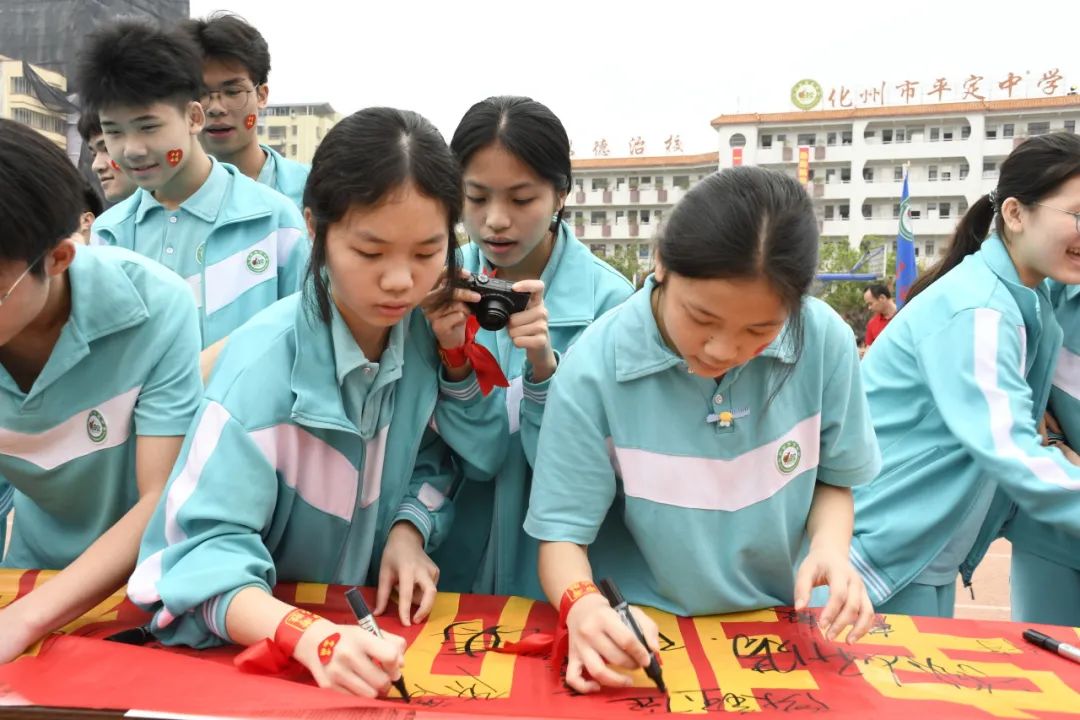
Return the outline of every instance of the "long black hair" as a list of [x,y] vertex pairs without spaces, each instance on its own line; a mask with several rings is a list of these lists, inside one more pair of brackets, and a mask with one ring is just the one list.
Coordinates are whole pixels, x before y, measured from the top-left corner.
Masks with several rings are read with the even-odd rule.
[[977,251],[993,226],[998,236],[1007,242],[1004,222],[1000,212],[1002,203],[1011,196],[1024,205],[1031,205],[1054,193],[1065,182],[1080,175],[1080,136],[1066,131],[1030,137],[1014,149],[1002,164],[996,189],[978,199],[968,210],[958,224],[945,257],[918,279],[911,288],[906,299],[908,302],[963,261],[965,257]]
[[[324,322],[330,320],[330,297],[325,273],[327,232],[330,225],[340,221],[353,206],[373,207],[406,184],[413,183],[420,193],[441,203],[447,214],[447,278],[457,277],[457,243],[454,230],[459,220],[462,204],[461,176],[458,164],[439,131],[426,119],[415,112],[385,107],[372,107],[357,112],[339,122],[329,131],[316,150],[303,196],[303,204],[314,218],[314,234],[306,288],[307,298]],[[446,300],[452,291],[448,283]]]
[[688,278],[701,279],[739,279],[764,277],[781,299],[789,314],[785,331],[799,354],[802,347],[802,301],[809,289],[817,269],[819,232],[810,198],[797,181],[783,173],[751,166],[742,166],[715,172],[690,189],[675,207],[658,235],[657,256],[665,270]]
[[[550,183],[558,194],[570,192],[572,168],[568,135],[561,121],[546,105],[527,97],[513,96],[493,96],[474,104],[461,119],[451,141],[451,148],[464,169],[476,152],[494,144],[500,145],[528,166],[538,175]],[[559,207],[551,228],[555,232],[565,210]]]

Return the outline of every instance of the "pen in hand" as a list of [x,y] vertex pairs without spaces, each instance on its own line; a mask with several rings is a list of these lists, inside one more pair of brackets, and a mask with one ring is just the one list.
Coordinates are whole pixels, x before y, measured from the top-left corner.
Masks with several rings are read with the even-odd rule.
[[[382,634],[371,612],[358,589],[354,587],[344,592],[345,598],[351,609],[359,626],[377,637],[381,638]],[[397,680],[393,680],[392,684],[406,702],[412,702],[402,675]]]
[[627,603],[611,579],[605,578],[599,582],[599,588],[606,599],[625,625],[632,631],[649,654],[650,659],[649,663],[645,668],[645,673],[656,685],[661,692],[667,692],[659,664],[656,655],[649,650],[645,637],[634,618]]

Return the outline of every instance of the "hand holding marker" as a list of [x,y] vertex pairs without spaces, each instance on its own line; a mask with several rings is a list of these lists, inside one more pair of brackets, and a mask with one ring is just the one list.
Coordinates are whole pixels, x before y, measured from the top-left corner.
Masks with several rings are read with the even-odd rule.
[[[378,637],[383,636],[371,612],[358,589],[354,587],[346,591],[344,595],[356,619],[358,625],[363,629]],[[406,702],[412,702],[402,675],[397,680],[393,680],[392,684]]]
[[[621,620],[635,635],[640,643],[648,650],[648,645],[643,633],[634,619],[629,606],[612,580],[605,577],[599,584],[599,589]],[[645,668],[646,675],[655,683],[661,692],[667,692],[658,661],[655,653],[650,653],[650,662]]]

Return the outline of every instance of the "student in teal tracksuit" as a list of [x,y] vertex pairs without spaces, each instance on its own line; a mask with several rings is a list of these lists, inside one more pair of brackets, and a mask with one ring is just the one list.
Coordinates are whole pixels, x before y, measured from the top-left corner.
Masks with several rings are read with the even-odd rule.
[[82,100],[98,112],[111,158],[141,187],[131,198],[107,211],[94,223],[94,243],[115,245],[131,249],[172,269],[188,282],[200,311],[203,345],[208,348],[224,338],[261,309],[298,290],[310,250],[301,215],[292,201],[242,175],[234,166],[211,160],[197,140],[207,120],[198,100],[203,85],[201,54],[188,35],[177,32],[167,33],[146,22],[133,20],[114,23],[92,34],[80,59],[78,82]]
[[[1080,627],[1080,561],[1076,551],[1077,541],[1067,532],[1039,522],[1019,509],[1006,528],[1006,535],[1012,543],[1010,583],[1012,620],[1019,621]],[[1072,461],[1077,459],[1071,449],[1080,445],[1080,286],[1051,283],[1051,297],[1057,318],[1063,329],[1063,345],[1057,360],[1049,402],[1049,413],[1055,434],[1051,442],[1056,444],[1064,441],[1063,451]],[[1076,204],[1071,211],[1080,213],[1080,204]]]
[[[165,643],[205,647],[224,642],[251,645],[271,637],[292,608],[272,597],[269,590],[280,581],[379,585],[376,613],[383,611],[396,584],[402,623],[423,620],[434,602],[437,569],[426,554],[446,531],[453,510],[445,496],[451,477],[450,438],[469,434],[477,445],[490,444],[490,418],[472,416],[470,408],[438,410],[456,401],[439,397],[439,364],[435,337],[417,305],[426,298],[446,265],[456,273],[454,228],[460,213],[461,190],[458,166],[438,131],[418,114],[386,108],[370,108],[336,124],[316,153],[304,200],[314,245],[311,277],[303,292],[269,307],[233,335],[225,347],[141,549],[139,565],[128,586],[131,599],[153,613],[152,630]],[[293,654],[321,685],[368,696],[383,691],[402,663],[400,638],[377,639],[356,626],[319,621],[304,633]],[[321,664],[316,646],[334,631],[342,635],[330,664]],[[422,593],[419,610],[410,615],[415,586]],[[468,460],[466,445],[453,448]]]
[[[650,656],[591,584],[593,578],[613,577],[628,600],[685,615],[714,614],[809,602],[812,586],[827,584],[831,595],[820,620],[830,640],[851,624],[850,641],[868,631],[874,614],[862,582],[847,558],[853,514],[850,488],[873,478],[881,464],[858,374],[858,358],[852,330],[824,303],[806,296],[816,271],[818,231],[810,199],[796,181],[776,171],[744,166],[714,174],[691,189],[671,213],[657,246],[655,273],[631,299],[593,324],[566,355],[552,384],[540,436],[525,531],[540,541],[539,575],[549,600],[559,608],[569,630],[568,685],[581,692],[628,684],[630,679],[612,668],[646,665]],[[639,614],[655,650],[656,625]]]
[[[459,123],[451,145],[463,168],[466,195],[463,217],[471,242],[463,248],[463,266],[468,272],[494,274],[537,293],[532,307],[511,318],[507,328],[497,331],[480,330],[476,338],[495,355],[511,386],[492,393],[505,408],[505,425],[511,441],[509,451],[496,467],[462,469],[455,500],[457,519],[449,537],[434,557],[441,570],[441,588],[457,591],[543,598],[536,571],[537,542],[522,532],[538,435],[547,393],[559,357],[595,319],[630,296],[632,287],[625,277],[591,253],[562,221],[566,196],[571,186],[571,162],[567,135],[560,120],[544,105],[526,97],[491,97],[472,106]],[[541,341],[533,348],[528,337],[530,316],[547,320]]]
[[959,224],[949,253],[940,265],[918,281],[907,303],[866,355],[861,369],[884,462],[882,473],[871,483],[855,491],[856,525],[851,554],[879,611],[919,615],[952,616],[958,570],[966,584],[990,542],[998,535],[1014,503],[1037,521],[1080,536],[1080,471],[1058,447],[1043,447],[1037,427],[1043,416],[1062,340],[1045,277],[1069,284],[1080,282],[1080,237],[1075,218],[1060,210],[1080,210],[1080,135],[1056,133],[1031,138],[1016,148],[1002,165],[996,190],[974,203]]
[[197,365],[200,346],[195,306],[182,280],[158,265],[123,249],[84,247],[75,240],[83,207],[83,180],[63,152],[36,131],[8,120],[0,120],[0,293],[0,477],[0,525],[14,505],[12,537],[3,563],[5,567],[59,569],[61,574],[0,611],[0,663],[9,661],[34,641],[91,609],[124,583],[134,567],[140,537],[154,509],[203,391]]
[[207,115],[207,122],[200,138],[207,152],[220,161],[236,165],[244,175],[272,188],[286,196],[302,211],[302,195],[309,170],[308,166],[286,158],[268,146],[259,144],[257,134],[258,113],[266,108],[269,95],[270,54],[267,43],[257,29],[235,15],[218,12],[206,18],[185,21],[181,26],[200,47],[203,57],[204,90],[200,101]]

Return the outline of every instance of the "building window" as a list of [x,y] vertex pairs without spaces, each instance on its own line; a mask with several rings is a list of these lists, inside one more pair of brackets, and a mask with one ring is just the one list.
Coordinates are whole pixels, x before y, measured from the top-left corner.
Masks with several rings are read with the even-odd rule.
[[898,219],[900,216],[900,203],[893,203],[892,214],[893,219]]
[[876,137],[876,131],[867,129],[869,130],[864,131],[864,140],[872,139]]
[[1063,128],[1065,132],[1075,133],[1076,121],[1074,120],[1065,120],[1064,123]]
[[577,226],[584,226],[584,216],[583,212],[577,211],[574,214],[574,224]]
[[968,209],[968,205],[966,200],[963,199],[958,202],[958,216],[962,216],[966,213]]
[[872,205],[868,203],[863,203],[861,210],[863,219],[871,219],[873,215],[873,210]]
[[1049,133],[1050,129],[1050,122],[1030,122],[1027,127],[1029,136],[1034,136]]
[[827,146],[835,146],[837,143],[837,132],[828,132],[827,135]]
[[840,171],[841,183],[847,183],[851,181],[851,167],[843,167]]
[[649,210],[643,210],[640,212],[641,224],[650,224],[651,216]]
[[591,181],[591,188],[593,191],[602,190],[607,190],[608,186],[607,178],[593,178]]
[[290,146],[290,152],[289,157],[295,159],[298,155],[298,147],[295,143]]
[[625,217],[625,212],[621,210],[617,210],[615,213],[615,224],[621,224]]
[[11,78],[11,93],[14,95],[33,95],[29,81],[26,77],[20,76]]
[[689,189],[690,185],[690,180],[689,176],[674,176],[672,182],[674,188],[685,190]]
[[894,166],[894,181],[902,182],[903,178],[904,172],[903,166]]
[[952,141],[954,134],[952,130],[947,130],[942,132],[942,141]]
[[272,141],[278,141],[284,139],[286,136],[286,128],[282,126],[273,126],[269,128],[269,139]]
[[740,133],[736,133],[731,136],[729,141],[730,147],[735,148],[740,148],[746,146],[746,139],[744,135]]
[[604,244],[590,244],[590,251],[595,255],[599,257],[606,257],[607,253],[607,246]]
[[49,132],[62,135],[65,131],[65,126],[64,121],[57,117],[43,114],[38,112],[23,108],[14,108],[12,112],[12,117],[15,121],[41,131]]
[[816,144],[816,134],[812,133],[803,133],[797,135],[797,144],[800,146],[812,146]]
[[939,218],[949,218],[951,214],[951,203],[947,202],[941,202],[939,205]]
[[882,129],[882,142],[886,144],[891,144],[893,141],[893,130],[889,129]]
[[961,139],[968,139],[971,134],[971,126],[966,125],[961,128]]
[[841,131],[841,145],[846,146],[852,145],[852,131]]
[[575,185],[578,191],[584,191],[584,179],[579,177],[575,179]]
[[[914,254],[917,259],[920,255],[920,248],[917,244],[914,248]],[[912,214],[914,218],[914,211]]]
[[849,205],[845,204],[839,205],[839,215],[841,220],[848,220],[850,215],[850,210]]
[[927,241],[925,244],[925,254],[929,257],[935,256],[935,243],[932,241]]
[[592,211],[590,217],[590,224],[594,226],[600,226],[606,224],[606,212],[602,211]]
[[638,249],[638,256],[639,260],[643,261],[647,261],[650,259],[650,255],[651,249],[649,244],[639,244]]
[[928,203],[926,207],[927,215],[930,216],[937,211],[937,203]]
[[1002,138],[1012,138],[1014,135],[1014,123],[1006,123],[1001,126],[1002,130]]
[[940,138],[941,129],[936,127],[930,129],[930,141],[937,142]]
[[872,183],[874,179],[874,169],[871,167],[863,167],[863,179],[867,182]]
[[773,138],[771,134],[762,134],[760,137],[760,144],[761,148],[766,149],[771,149],[772,145]]
[[938,167],[935,165],[930,165],[928,168],[928,172],[927,176],[929,181],[937,181],[938,177]]
[[906,131],[903,127],[895,130],[895,142],[905,142],[906,138]]
[[834,205],[826,205],[824,208],[824,220],[834,220]]
[[997,139],[997,128],[986,128],[986,139]]
[[959,169],[959,179],[962,180],[966,179],[968,176],[970,171],[970,167],[966,160],[965,161],[961,161]]
[[910,211],[910,216],[913,220],[921,218],[921,210],[912,208]]

